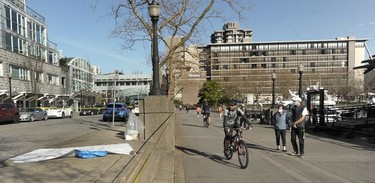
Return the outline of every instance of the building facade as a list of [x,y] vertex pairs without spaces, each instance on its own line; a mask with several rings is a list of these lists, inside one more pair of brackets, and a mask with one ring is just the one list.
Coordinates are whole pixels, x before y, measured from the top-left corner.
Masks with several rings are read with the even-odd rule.
[[[243,95],[250,94],[257,96],[264,94],[272,95],[272,81],[271,74],[276,72],[275,91],[278,96],[287,96],[290,90],[298,91],[299,85],[299,74],[298,67],[301,63],[304,67],[302,75],[302,87],[304,92],[309,86],[318,84],[332,93],[337,93],[349,87],[355,88],[361,90],[363,89],[364,76],[362,71],[352,69],[358,66],[365,57],[365,48],[367,39],[359,39],[352,36],[328,40],[292,41],[249,42],[244,39],[235,38],[231,35],[227,35],[223,34],[220,39],[218,35],[212,40],[212,44],[206,45],[206,58],[201,61],[205,63],[205,68],[208,74],[208,78],[219,82],[226,89],[230,89]],[[230,26],[224,26],[225,30],[216,32],[212,35],[217,35],[217,32],[247,32],[241,31],[236,26],[234,31],[229,31]],[[243,33],[241,37],[249,35],[247,40],[251,40],[251,34],[247,33]]]
[[11,102],[16,104],[21,107],[38,106],[52,106],[71,105],[78,103],[76,99],[77,95],[81,96],[78,100],[82,101],[86,100],[86,103],[95,103],[95,99],[88,102],[88,97],[84,98],[83,96],[94,96],[93,89],[94,84],[93,75],[94,71],[91,67],[96,68],[96,72],[100,72],[98,67],[93,67],[89,62],[82,58],[63,58],[62,51],[58,49],[56,44],[48,40],[48,30],[44,17],[26,6],[26,0],[0,0],[0,21],[1,25],[0,34],[0,102]]
[[[183,44],[183,46],[181,46],[173,53],[171,58],[167,64],[167,68],[169,69],[168,82],[168,93],[171,98],[182,101],[183,104],[195,104],[199,102],[198,94],[199,90],[203,85],[206,80],[206,72],[200,68],[200,64],[202,48],[198,46],[194,45],[187,45]],[[183,37],[177,37],[169,37],[167,40],[167,48],[172,47],[178,44],[182,41]],[[171,50],[167,49],[167,53]]]
[[150,91],[150,87],[152,80],[152,76],[148,74],[143,74],[139,72],[136,72],[132,74],[125,74],[121,71],[116,71],[112,73],[95,75],[95,85],[94,87],[96,92],[99,92],[103,94],[102,103],[105,104],[109,103],[115,100],[123,100],[127,102],[131,103],[148,95]]
[[52,93],[57,94],[63,94],[68,92],[66,85],[62,84],[66,79],[67,73],[61,71],[59,60],[61,57],[61,51],[57,49],[57,45],[48,40],[47,34],[48,30],[45,22],[45,18],[25,5],[26,0],[0,0],[0,22],[1,26],[0,35],[0,79],[1,101],[11,101],[22,106],[29,104],[24,101],[31,101],[37,99],[39,104],[43,100],[44,96]]

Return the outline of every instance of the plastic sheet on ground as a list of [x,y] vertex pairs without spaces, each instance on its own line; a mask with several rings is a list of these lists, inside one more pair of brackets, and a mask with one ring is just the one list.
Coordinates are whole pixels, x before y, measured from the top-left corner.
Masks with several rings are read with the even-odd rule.
[[70,148],[66,148],[46,149],[39,149],[8,159],[14,163],[18,163],[35,162],[48,160],[58,158],[71,156],[75,156],[75,152],[76,150],[87,151],[105,151],[108,153],[116,154],[129,155],[133,153],[133,148],[127,143],[122,143],[118,144],[100,145],[90,146],[74,147]]
[[140,120],[139,117],[132,113],[130,113],[129,120],[128,119],[127,127],[124,133],[125,139],[126,140],[138,140],[140,132],[144,129],[143,125]]

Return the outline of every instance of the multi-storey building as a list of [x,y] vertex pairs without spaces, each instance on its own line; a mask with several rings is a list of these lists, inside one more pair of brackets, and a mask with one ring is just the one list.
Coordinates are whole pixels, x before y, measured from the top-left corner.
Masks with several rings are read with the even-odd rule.
[[147,74],[143,74],[139,72],[137,72],[130,74],[125,74],[121,71],[116,71],[113,73],[95,75],[95,85],[94,87],[96,92],[104,93],[105,97],[104,96],[102,100],[103,103],[107,103],[111,102],[115,99],[120,100],[136,100],[140,99],[149,94],[150,89],[150,85],[152,81],[151,75]]
[[[26,0],[0,0],[0,67],[0,101],[10,101],[15,103],[19,106],[45,106],[66,104],[71,106],[74,102],[78,103],[76,98],[78,93],[79,101],[88,101],[90,95],[94,98],[93,89],[94,84],[93,77],[94,70],[89,62],[82,58],[63,58],[62,51],[58,49],[56,44],[48,40],[48,30],[44,17],[26,6]],[[93,67],[98,72],[100,72],[98,67]],[[95,103],[94,99],[89,103]]]
[[298,67],[301,63],[304,67],[302,81],[302,87],[304,91],[311,85],[316,85],[316,83],[332,92],[336,93],[348,88],[363,89],[363,71],[352,69],[360,64],[365,57],[365,42],[369,39],[361,39],[351,36],[343,38],[303,41],[283,41],[261,42],[251,42],[251,31],[239,30],[238,26],[229,26],[226,24],[223,31],[216,31],[212,37],[212,44],[208,44],[206,47],[207,58],[202,60],[206,65],[209,80],[214,80],[220,82],[225,89],[229,89],[244,95],[251,93],[256,95],[265,94],[271,94],[272,90],[272,80],[271,75],[274,71],[277,76],[275,89],[277,94],[285,96],[288,94],[288,89],[298,91],[299,83],[299,74]]
[[[180,47],[174,52],[172,57],[167,65],[169,72],[168,80],[169,96],[173,97],[174,99],[182,101],[185,104],[195,104],[199,102],[198,94],[199,90],[203,85],[206,80],[206,72],[200,69],[200,53],[202,52],[200,47],[193,45],[185,46],[185,44]],[[176,45],[182,41],[182,37],[171,37],[167,39],[167,53],[170,52],[168,48]]]
[[91,70],[94,75],[97,75],[101,73],[100,68],[100,66],[96,65],[91,65]]
[[41,102],[46,94],[68,94],[68,86],[63,84],[67,81],[67,73],[60,70],[59,60],[61,56],[61,52],[57,49],[57,45],[47,39],[47,26],[45,23],[45,18],[26,6],[26,0],[0,0],[0,22],[1,26],[0,31],[0,79],[1,101],[10,100],[20,105],[29,105],[28,101],[32,101],[36,99]]
[[215,32],[211,35],[211,43],[232,43],[247,42],[251,42],[252,40],[252,33],[253,31],[249,29],[245,30],[246,29],[240,29],[240,24],[237,22],[231,22],[224,24],[224,25],[222,30],[213,31]]

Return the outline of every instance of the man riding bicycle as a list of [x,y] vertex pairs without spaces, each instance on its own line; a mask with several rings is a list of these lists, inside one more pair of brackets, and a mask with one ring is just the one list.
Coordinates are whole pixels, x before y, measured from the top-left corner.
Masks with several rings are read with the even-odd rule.
[[211,107],[209,106],[207,101],[205,100],[204,100],[202,105],[201,108],[201,112],[204,118],[208,118],[207,119],[208,124],[210,124],[210,111]]
[[224,145],[224,154],[230,153],[229,152],[230,150],[228,149],[231,138],[232,140],[233,132],[233,128],[237,128],[237,129],[241,127],[241,126],[238,122],[241,120],[238,118],[242,118],[242,121],[246,123],[249,126],[245,129],[248,129],[252,127],[252,124],[251,124],[249,119],[246,116],[244,112],[244,111],[239,108],[237,108],[237,103],[232,101],[229,105],[231,105],[225,110],[224,114],[224,118],[223,125],[225,134]]

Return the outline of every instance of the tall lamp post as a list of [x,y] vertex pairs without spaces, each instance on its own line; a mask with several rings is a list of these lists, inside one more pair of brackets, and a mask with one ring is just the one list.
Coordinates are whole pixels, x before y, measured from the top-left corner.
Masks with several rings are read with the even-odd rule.
[[299,77],[299,97],[302,97],[302,76],[304,71],[304,67],[301,63],[298,67]]
[[169,95],[169,79],[170,71],[168,67],[167,67],[165,71],[166,75],[166,94]]
[[116,81],[118,78],[118,72],[116,69],[114,77],[113,93],[113,101],[112,116],[112,128],[114,128],[115,114],[115,102],[116,104],[115,98],[115,94],[116,90],[115,89],[117,88],[115,88],[117,84],[116,85]]
[[276,73],[274,71],[271,75],[272,81],[272,108],[276,107],[275,106],[275,81],[277,77]]
[[158,49],[158,45],[157,36],[158,38],[157,31],[157,23],[159,19],[160,13],[160,7],[156,0],[153,0],[149,5],[148,9],[150,18],[151,18],[153,31],[152,42],[152,57],[153,77],[152,86],[151,90],[149,94],[152,95],[163,95],[163,91],[160,87],[159,68],[159,60]]
[[12,86],[11,82],[12,78],[12,75],[9,71],[8,75],[9,83],[9,89],[10,103],[14,103],[12,101],[12,88],[11,84]]

